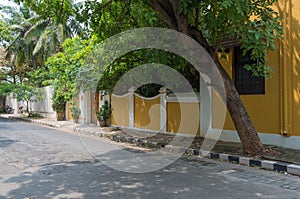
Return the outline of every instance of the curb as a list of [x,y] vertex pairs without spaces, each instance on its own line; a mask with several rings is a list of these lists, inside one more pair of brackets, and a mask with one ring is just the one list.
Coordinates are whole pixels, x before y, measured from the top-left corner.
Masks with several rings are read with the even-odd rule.
[[[74,130],[78,132],[85,133],[103,138],[106,138],[118,142],[133,144],[137,146],[149,148],[164,148],[170,152],[181,152],[186,154],[218,160],[224,161],[236,164],[268,170],[280,172],[287,174],[291,174],[295,175],[300,176],[300,165],[286,163],[282,162],[266,160],[257,159],[253,158],[227,154],[223,153],[219,153],[206,151],[202,151],[197,149],[186,148],[169,145],[165,145],[162,143],[155,142],[144,139],[138,138],[127,137],[120,135],[113,134],[109,134],[105,132],[101,132],[85,130],[86,129],[75,128]],[[26,118],[22,118],[13,116],[9,116],[8,119],[16,120],[45,125],[52,127],[59,128],[62,126],[37,120],[33,120]]]
[[59,128],[61,127],[61,125],[53,124],[54,123],[45,122],[38,120],[33,120],[26,118],[22,118],[13,116],[9,116],[8,119],[14,120],[27,122],[30,123],[34,123],[43,125],[52,127]]

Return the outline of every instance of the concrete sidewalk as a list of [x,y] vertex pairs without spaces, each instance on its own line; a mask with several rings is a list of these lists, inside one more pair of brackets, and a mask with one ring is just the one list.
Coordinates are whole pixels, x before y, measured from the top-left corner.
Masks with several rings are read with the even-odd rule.
[[0,117],[43,125],[58,128],[61,130],[74,133],[76,131],[83,134],[109,139],[117,142],[121,142],[148,148],[156,149],[164,147],[170,151],[181,151],[191,155],[201,156],[205,156],[209,158],[218,159],[222,161],[228,161],[234,163],[270,170],[281,172],[287,174],[291,174],[300,176],[300,150],[288,149],[270,145],[265,145],[268,154],[260,158],[254,157],[244,157],[241,143],[235,143],[218,141],[215,145],[212,151],[208,153],[200,150],[203,140],[202,138],[195,138],[193,142],[189,148],[174,146],[169,144],[175,136],[171,134],[155,133],[129,129],[124,128],[122,129],[115,127],[109,127],[103,128],[99,127],[94,124],[85,125],[81,124],[76,124],[70,121],[58,121],[45,118],[23,118],[18,115],[0,114]]

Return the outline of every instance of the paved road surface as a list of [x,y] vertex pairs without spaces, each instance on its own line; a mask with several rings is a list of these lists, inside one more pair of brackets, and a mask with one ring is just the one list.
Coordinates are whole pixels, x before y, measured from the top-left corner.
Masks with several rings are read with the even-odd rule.
[[[79,136],[75,134],[62,132],[57,130],[4,119],[0,119],[0,198],[8,198],[19,199],[28,198],[32,196],[36,199],[46,199],[85,198],[89,199],[116,198],[180,198],[184,199],[205,198],[300,198],[300,178],[263,170],[259,170],[229,163],[194,157],[184,156],[170,165],[154,172],[142,173],[137,174],[124,172],[113,169],[104,164],[112,157],[112,153],[106,150],[118,146],[137,154],[144,153],[144,150],[117,145],[105,140]],[[137,161],[132,161],[131,166],[135,165]],[[100,161],[95,161],[95,156]]]

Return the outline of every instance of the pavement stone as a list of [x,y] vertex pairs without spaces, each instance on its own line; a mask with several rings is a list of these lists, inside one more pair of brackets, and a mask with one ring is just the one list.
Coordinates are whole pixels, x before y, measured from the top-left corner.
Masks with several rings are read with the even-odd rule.
[[[185,153],[190,155],[206,157],[214,159],[217,159],[247,166],[287,173],[300,176],[300,165],[294,164],[290,164],[285,162],[265,160],[255,158],[239,156],[234,154],[203,151],[196,149],[187,148],[160,143],[154,142],[156,141],[147,140],[147,138],[135,138],[119,134],[115,134],[114,130],[119,130],[119,128],[114,127],[106,128],[102,128],[90,125],[83,125],[77,124],[74,129],[74,123],[69,121],[51,121],[47,120],[23,118],[16,115],[0,115],[0,117],[5,117],[9,119],[16,120],[38,124],[44,125],[56,128],[70,127],[72,126],[75,131],[86,134],[103,138],[106,138],[118,142],[122,142],[132,144],[143,147],[152,148],[164,148],[168,151],[173,152],[180,152]],[[283,188],[294,190],[300,188],[287,185],[285,185],[282,181],[277,185]],[[272,179],[255,179],[260,182],[265,183],[274,183]],[[247,179],[252,179],[253,176],[248,176]]]

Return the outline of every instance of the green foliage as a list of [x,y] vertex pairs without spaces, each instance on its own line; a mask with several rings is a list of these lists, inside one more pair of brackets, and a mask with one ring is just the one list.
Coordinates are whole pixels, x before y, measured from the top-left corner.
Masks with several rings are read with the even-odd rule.
[[[272,70],[268,65],[268,60],[266,60],[266,56],[269,51],[275,49],[276,47],[274,43],[276,39],[281,39],[282,32],[281,21],[278,13],[274,11],[272,7],[278,0],[271,0],[267,1],[263,0],[251,1],[246,0],[240,1],[231,0],[215,1],[205,1],[201,1],[195,9],[191,9],[188,13],[190,19],[195,18],[190,23],[197,21],[199,32],[203,33],[212,48],[220,48],[222,47],[218,41],[226,36],[226,37],[239,39],[244,53],[251,52],[251,58],[254,60],[259,60],[257,65],[246,68],[250,70],[255,74],[265,76],[271,75]],[[195,16],[196,9],[199,9],[200,15]]]
[[59,112],[63,112],[65,110],[66,104],[66,98],[65,100],[64,96],[61,96],[56,93],[55,92],[52,98],[52,107],[54,111]]
[[5,96],[12,92],[14,87],[13,85],[7,82],[4,82],[0,83],[0,96],[3,95],[1,96]]
[[27,110],[25,111],[29,112],[28,107],[29,102],[37,102],[43,100],[44,93],[43,90],[29,85],[20,84],[16,84],[15,86],[14,84],[13,92],[12,90],[14,98],[18,100],[16,101],[21,101],[26,102],[27,106]]
[[42,115],[35,112],[29,112],[29,113],[28,117],[33,118],[44,118]]
[[19,101],[31,102],[35,102],[43,100],[43,90],[29,85],[16,84],[13,89],[13,94],[15,98]]
[[68,0],[43,0],[39,1],[35,0],[14,0],[15,2],[20,3],[24,3],[32,10],[36,13],[41,16],[45,19],[47,18],[51,18],[55,23],[62,23],[62,24],[66,23],[69,18],[73,13],[72,5],[72,1]]
[[[157,49],[145,49],[141,50],[138,50],[127,54],[114,61],[111,65],[104,67],[104,68],[101,74],[100,79],[98,86],[98,90],[104,90],[110,93],[113,92],[120,95],[127,93],[129,88],[127,86],[137,80],[137,76],[135,79],[128,80],[127,84],[122,86],[118,85],[118,88],[114,88],[116,84],[125,73],[138,66],[145,64],[154,63],[158,63],[166,65],[171,66],[178,71],[189,80],[191,85],[197,90],[199,85],[199,81],[194,84],[193,80],[197,79],[197,74],[195,70],[182,58],[176,55],[169,52]],[[141,95],[149,97],[157,95],[161,85],[153,84],[149,84],[142,87],[137,90]],[[169,83],[172,83],[173,87],[179,90],[185,88],[181,88],[182,84],[176,77],[169,75],[168,78]],[[164,82],[166,77],[157,70],[155,75],[156,79],[152,81],[157,81]],[[144,75],[149,75],[146,71]]]
[[107,100],[105,100],[103,105],[99,108],[99,111],[96,111],[96,113],[98,121],[109,119],[111,114],[112,110],[111,106]]
[[79,119],[81,112],[80,108],[76,107],[77,106],[72,106],[71,109],[71,114],[74,120],[75,119]]
[[[48,79],[44,81],[44,85],[50,85],[54,88],[53,101],[53,109],[58,110],[64,109],[65,103],[75,96],[77,92],[75,82],[76,84],[76,77],[79,69],[84,62],[85,58],[89,53],[92,49],[94,44],[94,40],[96,40],[96,37],[92,37],[91,40],[82,40],[76,36],[74,39],[67,39],[62,45],[62,51],[54,55],[47,60],[46,65],[48,69]],[[43,72],[42,74],[43,78],[45,75]]]
[[81,22],[85,24],[86,31],[97,35],[101,42],[102,41],[113,35],[120,33],[120,32],[134,28],[150,26],[155,26],[166,27],[166,24],[160,20],[157,12],[153,10],[150,6],[139,0],[132,1],[132,0],[105,0],[101,1],[85,1],[84,5],[80,5],[75,8],[77,13],[76,18]]
[[12,31],[9,29],[8,24],[3,20],[3,16],[2,18],[0,13],[0,47],[6,47],[13,39]]
[[61,50],[61,46],[64,40],[77,34],[81,35],[81,26],[72,15],[73,15],[73,8],[70,1],[59,0],[53,1],[44,0],[42,1],[38,1],[16,0],[17,3],[20,3],[20,10],[8,6],[3,8],[2,10],[7,18],[3,19],[4,23],[0,19],[0,30],[5,29],[5,31],[1,31],[0,38],[3,39],[1,43],[6,46],[6,59],[10,62],[11,74],[7,74],[13,77],[13,82],[23,83],[24,79],[29,80],[31,85],[41,86],[41,73],[45,75],[44,79],[47,78],[47,68],[44,68],[45,61],[51,56]]

